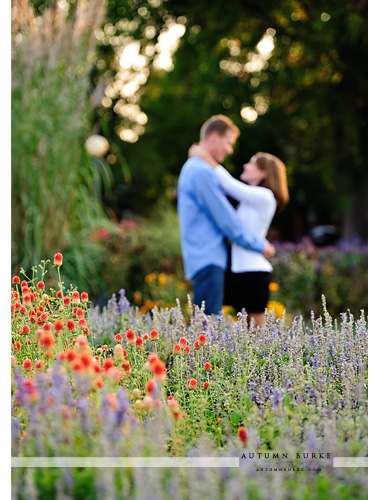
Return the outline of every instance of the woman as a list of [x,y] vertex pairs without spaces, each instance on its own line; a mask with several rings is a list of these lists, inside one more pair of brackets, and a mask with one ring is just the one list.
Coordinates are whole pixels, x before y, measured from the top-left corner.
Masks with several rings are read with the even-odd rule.
[[[243,167],[243,171],[240,177],[241,181],[236,180],[203,149],[198,145],[193,145],[189,151],[189,156],[199,156],[213,167],[221,185],[226,194],[240,202],[237,212],[244,226],[265,238],[276,211],[281,211],[289,201],[289,197],[285,165],[279,158],[267,153],[257,153]],[[226,303],[234,307],[238,312],[244,308],[247,312],[249,324],[253,317],[256,325],[265,326],[265,311],[269,298],[269,288],[272,265],[261,253],[245,249],[232,242],[231,251],[231,269],[226,276]]]

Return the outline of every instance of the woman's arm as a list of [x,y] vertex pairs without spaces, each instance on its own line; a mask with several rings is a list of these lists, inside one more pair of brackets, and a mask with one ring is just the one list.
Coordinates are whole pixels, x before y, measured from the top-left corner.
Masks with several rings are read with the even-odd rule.
[[226,194],[238,201],[241,202],[241,201],[260,207],[267,205],[271,202],[276,203],[272,192],[270,189],[258,186],[251,186],[241,181],[239,181],[232,177],[230,173],[223,167],[220,164],[215,170],[215,174],[219,179],[219,181]]
[[214,168],[218,166],[219,164],[203,147],[196,143],[189,148],[188,155],[189,157],[193,157],[193,156],[202,158],[203,160]]

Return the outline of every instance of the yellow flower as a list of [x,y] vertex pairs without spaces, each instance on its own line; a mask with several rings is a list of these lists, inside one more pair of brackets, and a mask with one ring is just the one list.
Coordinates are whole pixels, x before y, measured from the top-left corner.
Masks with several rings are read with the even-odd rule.
[[233,313],[233,309],[232,306],[228,305],[223,305],[222,308],[223,312],[225,316],[231,315]]
[[187,283],[183,282],[179,282],[178,284],[177,282],[177,288],[181,290],[186,290],[187,288]]
[[271,292],[275,292],[279,290],[279,288],[280,288],[278,284],[274,282],[271,282],[269,285],[269,289]]
[[165,273],[161,273],[158,275],[158,279],[160,286],[165,287],[168,283],[168,277]]
[[271,301],[267,303],[267,308],[269,311],[274,310],[275,316],[277,318],[281,318],[283,314],[286,309],[284,305],[280,302],[276,301]]
[[154,273],[149,273],[151,274],[146,275],[145,280],[146,283],[150,283],[153,282],[157,279],[157,275]]

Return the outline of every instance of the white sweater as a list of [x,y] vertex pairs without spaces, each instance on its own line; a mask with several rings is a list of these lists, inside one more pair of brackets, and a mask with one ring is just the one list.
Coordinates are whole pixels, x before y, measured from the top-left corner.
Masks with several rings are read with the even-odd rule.
[[[256,186],[251,186],[235,179],[230,174],[223,166],[217,166],[214,170],[225,193],[241,203],[237,209],[237,213],[244,227],[254,234],[259,236],[266,237],[270,225],[274,216],[277,206],[275,198],[271,190],[267,188]],[[232,242],[232,259],[231,268],[234,273],[257,271],[264,271],[269,272],[273,269],[271,264],[263,255],[258,252],[247,250]]]

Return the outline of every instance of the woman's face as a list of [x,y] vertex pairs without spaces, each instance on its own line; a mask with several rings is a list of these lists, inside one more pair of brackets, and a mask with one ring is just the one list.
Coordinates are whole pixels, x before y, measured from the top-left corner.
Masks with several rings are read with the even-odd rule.
[[243,165],[243,171],[240,177],[242,181],[250,185],[256,186],[260,184],[260,182],[267,176],[266,171],[259,168],[255,160],[251,158],[248,163]]

